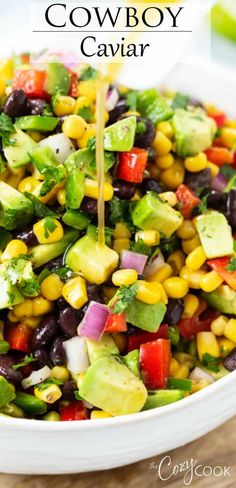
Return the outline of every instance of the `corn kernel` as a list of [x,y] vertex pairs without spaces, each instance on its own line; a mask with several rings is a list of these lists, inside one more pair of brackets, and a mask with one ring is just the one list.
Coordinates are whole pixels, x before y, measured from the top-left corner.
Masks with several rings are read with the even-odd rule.
[[22,179],[18,186],[18,190],[23,193],[25,192],[32,193],[34,190],[38,185],[38,180],[31,176],[29,176],[23,179]]
[[33,226],[33,231],[37,239],[40,244],[47,244],[56,242],[60,241],[63,237],[64,233],[63,228],[60,222],[54,218],[50,218],[50,220],[46,217],[46,218],[42,219],[35,224]]
[[45,135],[38,131],[33,131],[33,130],[31,131],[26,131],[27,134],[37,143],[44,139],[45,137]]
[[50,411],[52,412],[49,412],[43,416],[42,415],[42,420],[47,421],[60,421],[60,417],[59,413],[55,411]]
[[182,298],[188,293],[189,289],[189,282],[183,278],[179,277],[171,277],[169,278],[163,282],[163,285],[168,297],[178,299]]
[[49,313],[53,310],[54,306],[53,302],[51,302],[43,297],[37,297],[32,300],[32,303],[33,307],[32,314],[35,318],[36,317],[43,315],[45,315]]
[[65,206],[66,202],[66,197],[65,190],[66,189],[62,188],[58,190],[57,195],[57,199],[58,203],[62,206]]
[[204,379],[200,380],[192,380],[192,384],[191,393],[195,393],[203,389],[211,384],[211,381]]
[[184,179],[185,171],[183,163],[181,160],[175,160],[174,164],[169,168],[160,172],[160,181],[170,190],[176,190],[180,184],[182,184]]
[[131,199],[131,201],[139,201],[141,198],[141,192],[137,189],[136,188],[135,193]]
[[9,58],[5,60],[0,62],[0,78],[4,80],[6,82],[12,79],[14,75],[14,66],[13,59],[11,58]]
[[182,317],[185,318],[192,318],[195,314],[199,306],[199,301],[198,297],[192,294],[187,294],[184,298],[184,309]]
[[176,195],[174,192],[164,192],[159,194],[159,198],[165,203],[169,204],[171,207],[175,207],[177,204],[178,203]]
[[174,138],[174,133],[173,128],[170,122],[164,121],[160,122],[159,122],[157,126],[158,131],[162,132],[165,136],[171,140]]
[[170,153],[164,156],[161,156],[157,157],[156,162],[157,167],[162,170],[169,168],[174,164],[174,156]]
[[52,404],[56,402],[62,395],[62,393],[58,385],[54,384],[50,384],[46,389],[40,389],[40,386],[34,388],[34,395],[39,399],[47,403]]
[[51,274],[41,282],[41,293],[43,297],[51,301],[53,301],[59,299],[62,295],[62,289],[64,285],[60,278],[57,274]]
[[114,239],[125,238],[129,238],[131,237],[131,233],[127,226],[124,222],[118,222],[117,224],[116,222],[115,231],[114,229],[113,235]]
[[79,96],[83,96],[90,100],[90,102],[94,102],[96,99],[96,80],[86,80],[84,81],[80,81],[78,87],[79,92]]
[[181,226],[177,229],[177,236],[184,240],[192,239],[197,233],[195,228],[191,220],[184,220]]
[[6,85],[5,81],[1,78],[0,79],[0,97],[3,97],[5,95]]
[[84,134],[87,127],[87,124],[85,120],[81,117],[79,115],[71,114],[65,120],[62,125],[62,132],[68,137],[74,139],[78,139],[82,138]]
[[160,283],[154,282],[150,283],[143,280],[138,280],[138,290],[136,296],[137,299],[145,303],[150,304],[156,304],[160,302],[162,298],[162,287]]
[[236,129],[236,120],[227,120],[225,125],[230,128]]
[[220,138],[223,145],[230,149],[234,149],[236,144],[236,129],[234,128],[223,128],[221,132],[221,134]]
[[190,172],[198,172],[203,170],[208,167],[206,166],[208,165],[207,156],[204,154],[206,153],[199,153],[199,154],[193,157],[186,158],[184,164],[186,169]]
[[171,358],[170,367],[170,375],[171,377],[175,377],[176,374],[179,368],[179,364],[177,360],[173,357]]
[[69,115],[73,113],[75,106],[75,100],[73,97],[67,96],[59,96],[56,101],[53,108],[55,115],[60,116]]
[[224,298],[226,300],[230,301],[234,299],[235,297],[235,291],[231,289],[228,285],[224,284],[222,286],[221,284],[217,291],[218,292],[220,297]]
[[126,338],[125,334],[119,333],[115,333],[111,335],[116,344],[118,348],[121,353],[125,351],[126,349]]
[[220,337],[219,339],[218,337],[218,343],[220,351],[220,355],[224,358],[228,356],[232,350],[236,347],[236,344],[230,340],[224,337]]
[[91,106],[91,102],[88,98],[84,96],[81,96],[76,99],[74,110],[74,114],[79,114],[82,109],[86,108]]
[[65,383],[66,382],[69,380],[69,372],[66,367],[62,366],[54,366],[51,371],[51,375],[52,377],[62,381]]
[[143,231],[139,231],[135,233],[135,240],[137,243],[140,238],[144,243],[145,244],[151,247],[151,246],[155,246],[159,244],[160,242],[160,234],[158,231],[154,230],[147,230]]
[[12,239],[7,245],[1,257],[1,261],[4,262],[5,262],[13,258],[15,258],[19,256],[19,255],[26,254],[28,253],[28,249],[25,243],[22,241],[18,239]]
[[192,355],[185,353],[182,352],[178,352],[174,354],[174,358],[181,364],[182,364],[186,365],[189,369],[193,369],[195,365],[195,359]]
[[212,332],[201,332],[197,333],[197,350],[200,361],[202,361],[203,357],[204,354],[207,353],[217,358],[220,357],[220,353],[219,346],[217,340],[215,336]]
[[224,332],[224,336],[231,341],[235,343],[236,343],[236,319],[230,319],[227,323]]
[[172,276],[173,271],[170,265],[166,263],[164,263],[154,274],[147,278],[147,281],[150,282],[158,282],[162,283],[163,282],[167,279]]
[[80,309],[88,300],[87,292],[86,287],[85,281],[82,277],[78,276],[69,280],[63,287],[62,290],[62,295],[65,299],[73,308]]
[[10,322],[15,323],[19,322],[19,318],[14,314],[13,310],[10,310],[8,313],[7,317]]
[[200,282],[205,273],[203,270],[199,270],[194,272],[188,270],[188,269],[185,265],[180,272],[180,276],[188,281],[190,285],[190,288],[196,289],[200,289]]
[[193,250],[188,256],[186,259],[186,265],[190,271],[196,271],[200,269],[206,261],[207,259],[206,255],[202,246],[199,246]]
[[178,275],[181,270],[184,266],[185,262],[185,257],[184,253],[180,250],[176,250],[168,257],[167,262],[171,267],[173,271],[173,275]]
[[156,152],[157,156],[164,156],[171,152],[172,147],[172,143],[171,142],[162,132],[158,131],[157,130],[155,138],[152,144]]
[[175,374],[175,378],[184,379],[188,378],[189,374],[189,367],[187,365],[183,364],[181,364],[178,369],[176,373]]
[[33,312],[33,305],[32,300],[28,299],[27,298],[24,302],[14,306],[13,308],[13,312],[15,316],[19,319],[27,317],[31,317]]
[[112,281],[115,286],[120,286],[124,285],[127,286],[132,284],[137,281],[138,277],[138,274],[136,270],[132,269],[122,269],[115,271],[112,276]]
[[25,174],[25,168],[18,168],[20,169],[11,170],[8,177],[6,182],[12,187],[17,189],[19,185],[20,181],[21,181]]
[[147,170],[149,173],[150,177],[157,180],[159,179],[160,171],[158,167],[157,168],[156,164],[150,163],[147,166]]
[[106,418],[110,418],[113,416],[108,413],[104,411],[100,410],[93,410],[91,413],[90,419],[93,420]]
[[130,239],[126,238],[121,238],[119,239],[115,239],[113,245],[113,250],[114,250],[119,253],[123,250],[128,250],[130,246]]
[[209,168],[211,172],[211,176],[214,177],[218,175],[220,170],[219,166],[218,166],[215,164],[209,161],[208,162],[207,167]]
[[39,326],[43,318],[44,317],[39,316],[37,317],[29,317],[23,318],[22,323],[26,325],[33,330]]
[[222,284],[224,280],[216,271],[213,270],[205,274],[202,278],[200,282],[200,286],[203,291],[208,292],[212,292]]
[[227,324],[229,320],[228,318],[222,315],[221,315],[215,319],[211,324],[211,330],[216,336],[220,336],[223,335]]
[[77,386],[79,390],[80,388],[85,376],[85,373],[79,373],[77,376]]
[[185,254],[189,254],[193,251],[202,244],[201,243],[199,236],[197,234],[191,239],[187,239],[182,241],[182,248],[185,253]]
[[[84,188],[85,196],[96,199],[98,199],[98,182],[94,180],[90,179],[85,179],[85,183]],[[104,182],[104,201],[108,201],[112,199],[114,193],[114,189],[112,185],[109,183]]]

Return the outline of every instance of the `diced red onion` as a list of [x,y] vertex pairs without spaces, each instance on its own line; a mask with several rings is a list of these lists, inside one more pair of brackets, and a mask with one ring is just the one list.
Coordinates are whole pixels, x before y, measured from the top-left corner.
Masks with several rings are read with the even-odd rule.
[[227,182],[223,175],[219,173],[219,174],[215,176],[212,180],[211,184],[211,188],[214,190],[217,190],[223,192],[225,189],[227,185]]
[[124,250],[121,252],[120,259],[121,257],[120,265],[120,269],[132,269],[136,270],[139,275],[142,275],[148,258],[145,254],[137,253],[132,251]]
[[101,338],[105,329],[108,317],[110,312],[107,306],[94,301],[91,301],[82,321],[78,328],[78,335],[91,339],[98,342]]
[[190,379],[199,381],[200,380],[209,380],[212,384],[215,380],[212,376],[200,368],[199,367],[195,367],[192,371],[189,376]]
[[67,367],[70,372],[78,374],[86,371],[89,366],[89,361],[85,339],[81,337],[76,336],[62,343],[66,354]]
[[30,387],[38,384],[41,383],[47,379],[51,376],[51,370],[48,366],[44,366],[44,367],[36,371],[34,371],[27,377],[23,379],[21,383],[23,388],[26,389]]
[[147,278],[152,275],[162,267],[164,263],[164,258],[161,252],[152,260],[152,262],[145,267],[144,273],[144,277]]
[[110,112],[111,111],[114,109],[119,99],[119,95],[117,89],[115,88],[111,88],[113,89],[109,90],[107,95],[106,102],[106,110]]

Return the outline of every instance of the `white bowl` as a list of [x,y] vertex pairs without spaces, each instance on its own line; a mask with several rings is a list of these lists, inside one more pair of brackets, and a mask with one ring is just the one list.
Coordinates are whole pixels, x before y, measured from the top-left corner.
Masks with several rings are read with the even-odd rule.
[[[127,416],[92,421],[58,422],[50,422],[0,417],[0,472],[26,474],[57,474],[74,473],[108,469],[139,461],[178,447],[194,440],[209,432],[233,416],[236,412],[236,371],[201,391],[176,403],[161,408]],[[235,94],[236,78],[234,72],[228,72],[219,67],[203,64],[195,59],[192,64],[181,65],[169,79],[167,84],[179,90],[183,89],[192,95],[217,104],[229,111],[236,114],[236,105]]]

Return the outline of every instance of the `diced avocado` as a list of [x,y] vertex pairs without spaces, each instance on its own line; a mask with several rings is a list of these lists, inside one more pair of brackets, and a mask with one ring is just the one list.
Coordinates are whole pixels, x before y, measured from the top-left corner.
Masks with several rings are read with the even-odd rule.
[[62,217],[62,221],[67,225],[79,230],[84,230],[88,225],[90,221],[88,215],[82,212],[76,210],[68,209]]
[[125,365],[120,362],[118,358],[106,356],[98,360],[88,368],[80,387],[80,395],[87,401],[99,408],[115,416],[136,413],[140,411],[143,407],[147,398],[147,392],[143,382],[136,377]]
[[20,408],[26,413],[30,415],[41,415],[47,412],[47,404],[33,395],[24,393],[22,392],[17,392],[14,400],[13,403]]
[[2,408],[15,398],[15,390],[14,386],[7,381],[3,376],[0,376],[0,408]]
[[142,91],[138,93],[137,102],[137,109],[142,116],[146,117],[152,121],[155,126],[158,122],[163,121],[169,119],[173,115],[173,111],[171,107],[167,103],[165,99],[154,89],[147,89],[149,90]]
[[30,154],[31,159],[32,161],[38,169],[40,171],[41,167],[50,166],[58,166],[58,162],[56,158],[55,154],[51,148],[49,147],[42,147],[38,146],[32,150]]
[[96,342],[91,339],[86,339],[86,342],[90,364],[92,364],[96,361],[102,357],[106,356],[117,355],[119,354],[119,350],[117,346],[112,338],[110,334],[103,334],[103,335],[99,342]]
[[72,209],[78,209],[80,206],[84,196],[84,183],[85,179],[84,175],[80,169],[78,168],[73,168],[68,175],[66,181],[66,202],[68,207]]
[[12,238],[13,238],[11,233],[2,228],[0,228],[0,250],[2,250],[3,251]]
[[181,400],[184,396],[184,392],[180,390],[156,390],[158,391],[153,391],[148,397],[146,402],[143,408],[143,411],[155,408],[164,406],[177,401]]
[[25,300],[23,296],[16,285],[13,285],[9,279],[6,279],[5,274],[6,268],[4,264],[3,264],[1,265],[0,266],[0,291],[1,289],[0,296],[0,310],[11,307],[14,305],[21,303]]
[[128,306],[125,311],[126,315],[127,322],[128,322],[137,327],[143,330],[151,332],[157,332],[166,312],[166,307],[164,303],[160,303],[153,305],[142,302],[140,300],[134,299]]
[[149,192],[142,198],[138,202],[134,208],[132,212],[132,218],[134,225],[144,230],[148,230],[150,229],[157,230],[167,238],[171,236],[181,225],[183,221],[183,217],[180,212],[176,211],[166,203],[163,203],[153,192]]
[[211,145],[217,129],[215,121],[211,118],[207,117],[202,111],[188,111],[184,109],[177,109],[172,120],[175,137],[176,151],[178,155],[183,158],[190,156],[194,156],[210,147]]
[[[77,151],[70,155],[66,160],[64,164],[68,172],[72,170],[73,168],[77,167],[81,169],[85,175],[95,178],[97,173],[96,162],[96,155],[95,151],[88,148],[84,148]],[[104,172],[107,173],[110,168],[116,163],[116,156],[112,152],[106,151],[104,153]]]
[[99,284],[104,283],[118,266],[119,257],[118,253],[111,249],[106,245],[102,246],[90,236],[86,235],[77,241],[69,250],[66,257],[66,264],[73,272],[81,272],[90,283]]
[[18,168],[27,165],[30,161],[30,157],[29,155],[34,148],[37,147],[37,143],[28,135],[19,129],[16,128],[16,132],[11,135],[11,141],[8,145],[4,144],[4,154],[9,164],[10,168]]
[[34,268],[38,268],[42,266],[51,260],[58,257],[65,252],[69,245],[77,239],[79,234],[78,230],[72,229],[67,229],[64,234],[63,239],[57,242],[48,244],[42,244],[34,247],[30,249],[31,261]]
[[131,351],[126,355],[122,357],[123,362],[124,362],[129,369],[139,378],[141,378],[141,376],[139,364],[139,350],[137,349],[132,351]]
[[117,151],[121,152],[128,151],[133,147],[135,135],[136,125],[136,116],[130,116],[119,121],[111,125],[104,130],[104,149],[108,151]]
[[56,95],[58,92],[61,95],[67,95],[69,90],[70,84],[70,78],[69,73],[65,66],[61,63],[57,62],[52,62],[48,64],[46,71],[45,89],[48,94],[52,95]]
[[50,116],[32,115],[30,116],[25,116],[17,118],[16,119],[15,123],[15,127],[22,130],[34,130],[42,132],[50,132],[54,130],[58,124],[59,119],[55,117]]
[[202,293],[202,298],[212,307],[216,309],[225,314],[236,315],[236,292],[230,288],[229,287],[228,285],[221,285],[219,288],[214,291],[209,293],[203,292]]
[[234,251],[233,246],[233,241],[232,232],[230,227],[224,215],[216,211],[211,211],[207,213],[199,216],[198,216],[196,220],[196,225],[199,236],[206,255],[208,259],[232,255]]
[[1,414],[2,414],[16,418],[24,418],[25,416],[23,410],[18,407],[12,403],[8,403],[8,404],[1,408]]
[[31,220],[33,216],[34,211],[34,207],[32,202],[16,189],[4,182],[0,180],[0,226],[1,226],[8,230],[11,230],[22,227],[28,224]]

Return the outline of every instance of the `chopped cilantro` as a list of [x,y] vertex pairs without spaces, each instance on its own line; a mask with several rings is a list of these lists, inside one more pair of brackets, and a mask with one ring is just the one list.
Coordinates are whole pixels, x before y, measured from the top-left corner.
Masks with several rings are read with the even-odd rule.
[[160,244],[161,251],[164,255],[166,257],[173,253],[174,251],[179,249],[181,246],[181,242],[178,236],[174,234],[174,235],[169,238],[162,238]]
[[137,111],[138,93],[137,91],[133,90],[131,92],[130,90],[126,96],[126,100],[127,104],[129,110],[133,111]]
[[29,261],[30,257],[28,254],[28,256],[20,255],[19,257],[10,259],[7,263],[5,271],[5,279],[9,281],[13,285],[17,285],[22,293],[26,296],[32,296],[34,297],[38,295],[40,290],[40,286],[36,276],[34,275],[31,262]]
[[4,113],[1,113],[0,118],[0,137],[2,137],[3,143],[6,145],[8,145],[12,142],[9,136],[10,133],[16,132],[15,129],[15,128],[10,117]]
[[235,253],[236,251],[236,240],[233,241],[233,247]]
[[229,164],[225,164],[225,165],[221,167],[220,172],[226,179],[230,179],[231,178],[235,175],[236,175],[236,170],[232,167],[233,166]]
[[173,110],[175,110],[179,108],[186,109],[189,103],[189,96],[180,93],[176,93],[176,94],[173,100],[172,105]]
[[66,172],[64,167],[61,165],[56,166],[58,167],[49,166],[45,166],[39,170],[40,172],[44,177],[45,178],[40,190],[40,195],[41,197],[47,195],[56,185],[60,183],[64,180],[66,176]]
[[54,274],[57,274],[62,280],[66,280],[71,274],[71,270],[69,268],[65,267],[61,267],[61,268],[54,269],[52,270]]
[[226,193],[230,191],[231,190],[236,188],[236,172],[230,179],[228,182],[226,187],[224,191]]
[[85,107],[87,106],[83,107],[77,111],[77,115],[81,116],[82,118],[88,122],[89,122],[94,118],[94,114],[90,106]]
[[129,202],[125,200],[121,200],[117,197],[115,197],[109,202],[110,206],[110,223],[113,225],[120,221],[125,222],[128,226],[130,230],[133,229],[133,225],[130,220],[130,207]]
[[227,271],[234,272],[236,271],[236,256],[233,256],[230,260],[228,266],[226,268]]
[[52,109],[50,105],[51,104],[46,103],[44,108],[43,111],[42,115],[45,116],[54,116]]
[[207,209],[207,205],[208,193],[202,197],[201,200],[201,201],[197,207],[198,212],[201,214],[202,214],[206,213]]
[[45,390],[46,389],[51,385],[55,384],[56,385],[62,385],[63,383],[63,381],[56,378],[50,378],[41,383],[42,384],[37,385],[37,388],[41,391]]
[[47,206],[40,202],[40,200],[34,195],[30,193],[26,192],[24,192],[24,195],[29,199],[30,199],[34,206],[34,213],[36,217],[40,218],[40,219],[48,216],[54,218],[58,217],[57,216],[57,214],[47,207]]
[[208,353],[204,353],[203,356],[202,360],[202,364],[208,368],[210,370],[215,371],[213,372],[218,372],[219,370],[218,363],[219,365],[220,359],[215,357]]
[[151,247],[150,247],[144,243],[143,239],[139,238],[136,242],[132,242],[130,248],[131,251],[147,255],[149,257],[151,257],[152,253],[152,251]]
[[33,356],[33,354],[28,354],[30,355],[26,355],[23,361],[12,366],[14,370],[18,370],[17,369],[27,365],[31,363],[31,362],[35,362],[36,360]]
[[54,232],[54,231],[57,227],[56,223],[54,221],[51,217],[45,217],[44,222],[44,235],[46,239],[47,239],[52,232]]
[[94,151],[96,147],[96,138],[94,135],[92,138],[91,136],[88,140],[87,145],[88,149],[91,149],[89,150]]
[[98,74],[97,70],[89,66],[87,66],[83,68],[80,74],[80,81],[95,80],[97,78]]
[[138,121],[136,125],[136,134],[144,134],[147,129],[146,124],[147,123],[143,120],[139,121]]
[[138,288],[138,284],[136,283],[131,284],[133,285],[127,286],[121,286],[114,296],[110,301],[108,305],[112,313],[119,314],[123,313],[127,307],[133,300],[135,297],[137,293]]
[[8,297],[9,305],[13,304],[15,297],[16,296],[12,293],[8,291],[7,293]]
[[4,229],[2,228],[0,228],[0,249],[3,250],[4,250],[7,245],[11,240],[12,238],[12,234]]
[[1,155],[0,156],[0,174],[1,174],[6,170],[5,163]]

